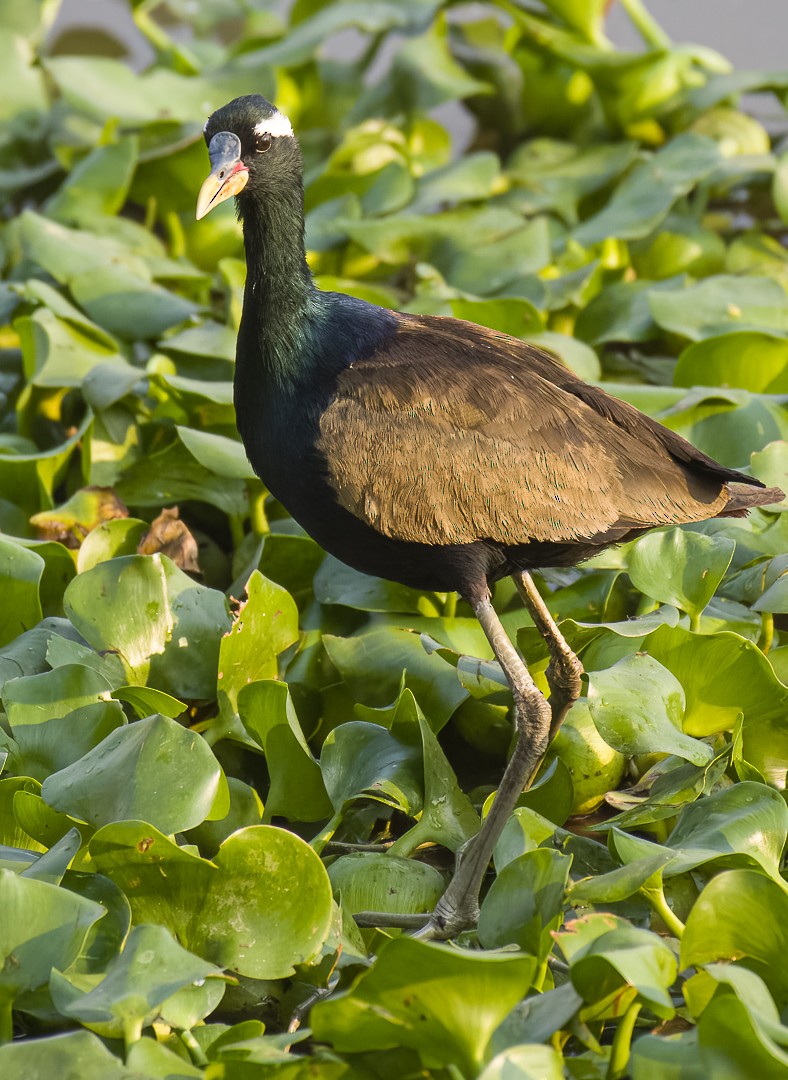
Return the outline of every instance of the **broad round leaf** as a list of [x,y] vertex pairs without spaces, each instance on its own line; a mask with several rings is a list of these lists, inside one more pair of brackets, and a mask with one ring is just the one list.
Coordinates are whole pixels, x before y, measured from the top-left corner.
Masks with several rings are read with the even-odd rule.
[[197,826],[209,816],[223,784],[222,770],[204,739],[166,716],[155,715],[113,731],[98,745],[73,764],[47,778],[42,788],[42,796],[54,808],[86,821],[97,828],[112,822],[133,819],[145,820],[165,833],[173,833]]
[[104,826],[91,840],[90,852],[97,869],[119,885],[129,899],[136,924],[150,922],[166,926],[181,945],[207,961],[255,979],[275,979],[289,977],[297,965],[308,962],[320,952],[334,920],[330,881],[318,856],[303,840],[281,829],[260,825],[239,830],[224,842],[212,861],[204,860],[180,848],[157,830],[139,821]]

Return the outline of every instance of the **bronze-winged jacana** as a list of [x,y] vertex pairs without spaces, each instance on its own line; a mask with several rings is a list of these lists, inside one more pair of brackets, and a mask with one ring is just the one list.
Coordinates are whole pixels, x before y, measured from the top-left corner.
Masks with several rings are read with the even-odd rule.
[[[457,591],[472,607],[513,690],[517,731],[516,745],[491,810],[479,834],[468,844],[452,881],[422,931],[425,936],[448,936],[476,922],[481,883],[500,832],[580,689],[581,665],[562,637],[528,574],[532,568],[573,565],[611,544],[628,540],[653,527],[745,514],[749,508],[780,501],[783,493],[718,463],[636,409],[581,381],[552,356],[518,339],[457,319],[397,313],[348,296],[316,289],[305,258],[302,159],[290,122],[262,96],[239,97],[210,116],[204,129],[212,170],[198,195],[197,218],[234,195],[243,225],[247,273],[235,375],[236,420],[249,460],[267,488],[324,549],[358,570],[424,590]],[[510,574],[549,649],[549,702],[540,692],[490,604],[490,584]]]

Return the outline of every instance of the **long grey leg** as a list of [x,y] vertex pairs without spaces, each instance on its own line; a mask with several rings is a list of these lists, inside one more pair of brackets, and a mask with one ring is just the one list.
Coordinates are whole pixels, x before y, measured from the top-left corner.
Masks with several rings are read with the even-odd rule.
[[495,846],[523,790],[531,781],[547,749],[551,727],[551,709],[546,699],[536,686],[526,666],[509,639],[487,595],[471,605],[510,684],[514,698],[517,737],[513,753],[505,771],[492,806],[478,834],[466,845],[452,880],[425,926],[415,935],[424,938],[448,938],[465,929],[476,925],[479,912],[479,894]]
[[534,623],[548,646],[550,660],[546,673],[547,680],[551,691],[549,700],[552,716],[550,731],[550,740],[556,735],[567,713],[580,694],[583,669],[582,664],[565,640],[529,574],[525,571],[512,575],[516,587]]

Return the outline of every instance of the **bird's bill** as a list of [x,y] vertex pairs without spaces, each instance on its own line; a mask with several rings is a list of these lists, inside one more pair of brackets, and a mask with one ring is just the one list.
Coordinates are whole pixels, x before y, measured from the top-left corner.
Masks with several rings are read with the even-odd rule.
[[234,134],[227,132],[220,132],[213,137],[209,146],[209,152],[212,168],[211,172],[204,182],[198,195],[196,210],[196,219],[200,220],[219,204],[240,193],[246,185],[249,176],[248,169],[240,157],[241,148],[239,139]]

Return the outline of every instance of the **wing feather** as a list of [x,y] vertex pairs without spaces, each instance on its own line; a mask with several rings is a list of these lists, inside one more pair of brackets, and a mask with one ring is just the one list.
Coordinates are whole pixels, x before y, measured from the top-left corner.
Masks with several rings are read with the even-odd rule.
[[[581,382],[547,354],[502,335],[454,320],[403,317],[401,327],[384,352],[354,363],[341,374],[332,400],[322,414],[317,448],[339,503],[384,535],[402,540],[440,545],[490,540],[510,545],[533,541],[604,541],[631,528],[699,520],[720,512],[727,499],[721,478],[689,468],[664,445],[672,439],[682,447],[694,448],[624,404]],[[573,383],[598,396],[601,407],[573,392]],[[529,350],[524,356],[512,355],[513,344]]]

